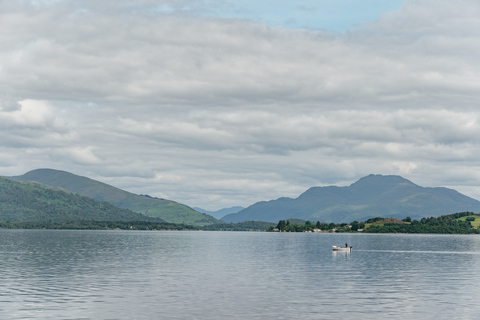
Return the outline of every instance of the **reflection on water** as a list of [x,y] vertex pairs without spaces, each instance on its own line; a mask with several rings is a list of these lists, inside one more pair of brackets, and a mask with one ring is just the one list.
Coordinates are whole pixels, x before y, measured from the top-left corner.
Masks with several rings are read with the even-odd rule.
[[[206,319],[369,319],[440,318],[475,319],[480,309],[478,284],[480,279],[480,237],[474,236],[316,234],[221,232],[54,231],[43,230],[0,230],[0,274],[2,281],[0,292],[0,319]],[[352,252],[332,252],[332,244],[347,242],[354,247]]]
[[345,258],[345,259],[349,258],[349,257],[351,253],[351,252],[332,251],[332,254],[334,258]]

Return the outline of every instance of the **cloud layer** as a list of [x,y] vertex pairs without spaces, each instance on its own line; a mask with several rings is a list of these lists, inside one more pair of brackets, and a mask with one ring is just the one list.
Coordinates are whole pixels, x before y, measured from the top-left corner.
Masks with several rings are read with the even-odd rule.
[[212,210],[234,205],[245,205],[282,196],[296,196],[311,185],[346,185],[370,173],[399,174],[421,185],[451,187],[480,199],[479,147],[480,139],[480,5],[477,1],[407,0],[401,10],[385,14],[377,20],[343,34],[315,31],[274,28],[249,20],[209,18],[201,14],[227,2],[179,1],[145,1],[45,1],[0,2],[0,174],[5,175],[19,174],[41,167],[57,168],[88,176],[134,192],[164,197]]

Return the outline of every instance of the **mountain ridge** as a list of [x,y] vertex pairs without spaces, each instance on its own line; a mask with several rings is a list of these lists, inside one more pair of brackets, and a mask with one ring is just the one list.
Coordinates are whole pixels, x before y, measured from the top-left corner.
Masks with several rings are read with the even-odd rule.
[[139,195],[126,191],[96,180],[61,170],[43,168],[32,170],[20,176],[7,177],[10,179],[20,181],[35,181],[47,185],[60,188],[100,201],[106,201],[118,207],[128,209],[133,211],[150,217],[159,218],[171,223],[181,223],[195,225],[206,225],[220,222],[213,217],[196,211],[189,207],[171,200],[162,199]]
[[138,221],[163,222],[162,219],[149,217],[127,209],[119,208],[107,202],[103,202],[79,195],[60,188],[48,186],[37,182],[33,182],[15,181],[4,177],[0,177],[0,221],[9,223],[16,222],[51,222],[56,223],[61,222],[84,221]]
[[349,186],[341,187],[336,186],[316,187],[311,187],[294,199],[284,197],[274,200],[258,202],[237,213],[231,214],[221,218],[225,222],[260,221],[276,222],[292,218],[314,221],[331,222],[339,223],[343,222],[362,221],[378,216],[385,216],[402,219],[409,215],[412,219],[420,219],[424,217],[438,216],[455,212],[468,211],[480,211],[480,201],[466,196],[452,189],[442,187],[430,188],[422,187],[400,176],[392,175],[376,175],[372,174],[358,180]]

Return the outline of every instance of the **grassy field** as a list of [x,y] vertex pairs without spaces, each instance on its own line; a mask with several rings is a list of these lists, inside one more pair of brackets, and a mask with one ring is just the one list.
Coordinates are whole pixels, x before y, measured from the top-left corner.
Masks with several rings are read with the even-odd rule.
[[391,223],[406,224],[410,224],[410,222],[406,222],[398,220],[398,219],[391,218],[387,218],[383,220],[382,220],[372,223],[366,223],[365,225],[365,229],[366,229],[372,225],[375,225],[384,226],[385,223]]
[[472,217],[476,219],[475,220],[470,222],[474,228],[479,228],[480,224],[480,216],[470,215],[472,216],[468,216],[457,219],[460,221],[465,221],[468,217]]

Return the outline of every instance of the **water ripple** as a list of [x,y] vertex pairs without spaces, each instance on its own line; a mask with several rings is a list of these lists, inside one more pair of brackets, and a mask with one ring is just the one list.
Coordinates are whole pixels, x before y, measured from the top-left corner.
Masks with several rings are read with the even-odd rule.
[[[476,285],[480,279],[480,238],[473,236],[420,236],[316,234],[288,234],[225,232],[119,232],[95,231],[0,230],[0,275],[3,283],[0,289],[0,318],[7,319],[224,319],[374,319],[382,318],[401,319],[408,317],[427,319],[444,318],[474,319],[480,307],[477,301],[480,291]],[[347,241],[357,248],[351,253],[333,253],[330,245]],[[423,244],[422,251],[418,250],[419,243]]]

